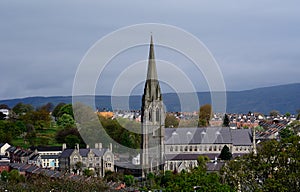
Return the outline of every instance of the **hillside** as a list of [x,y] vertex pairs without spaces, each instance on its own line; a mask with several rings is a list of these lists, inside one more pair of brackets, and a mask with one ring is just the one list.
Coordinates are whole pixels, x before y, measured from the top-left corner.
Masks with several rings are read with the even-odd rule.
[[[295,84],[291,84],[268,87],[242,91],[227,91],[227,112],[238,113],[246,113],[249,111],[261,112],[267,114],[272,110],[277,110],[283,113],[289,112],[294,114],[300,107],[300,83]],[[30,97],[18,99],[0,100],[0,104],[6,104],[11,107],[20,102],[31,104],[36,107],[50,102],[55,105],[61,102],[68,103],[72,102],[72,96],[54,96],[52,97]],[[96,104],[99,109],[105,108],[111,110],[111,99],[113,99],[114,106],[117,106],[119,110],[128,108],[127,104],[128,98],[124,97],[96,96],[95,98]],[[186,98],[191,97],[191,93],[185,93],[178,95],[175,93],[167,93],[163,95],[164,102],[168,111],[181,111],[179,97]],[[139,110],[141,106],[141,96],[130,96],[129,101],[129,108],[132,110]],[[200,105],[210,102],[210,92],[199,92],[197,93]],[[91,102],[92,96],[81,96],[80,100]],[[190,105],[192,106],[185,106],[185,109],[193,110],[197,110],[199,106]]]

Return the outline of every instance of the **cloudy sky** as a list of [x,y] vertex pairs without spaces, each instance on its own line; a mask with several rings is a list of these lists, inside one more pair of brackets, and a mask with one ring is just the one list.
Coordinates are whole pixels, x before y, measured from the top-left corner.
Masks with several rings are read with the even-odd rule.
[[[239,1],[241,0],[219,1],[208,0],[204,1],[194,0],[177,2],[172,0],[153,1],[133,0],[119,1],[65,0],[49,1],[29,0],[25,1],[3,0],[0,3],[0,64],[1,68],[0,99],[15,98],[33,96],[71,95],[74,77],[78,66],[85,54],[96,41],[108,34],[120,28],[135,24],[146,23],[159,23],[173,25],[183,29],[194,35],[202,41],[214,56],[222,72],[227,90],[242,90],[275,85],[293,83],[300,83],[299,73],[300,69],[300,1],[263,0]],[[99,89],[109,90],[106,86],[112,86],[104,83]],[[162,55],[163,51],[156,50],[157,56]],[[196,86],[199,91],[206,91],[205,85],[203,89]],[[138,57],[146,59],[147,53]],[[143,54],[143,51],[137,51],[136,54]]]

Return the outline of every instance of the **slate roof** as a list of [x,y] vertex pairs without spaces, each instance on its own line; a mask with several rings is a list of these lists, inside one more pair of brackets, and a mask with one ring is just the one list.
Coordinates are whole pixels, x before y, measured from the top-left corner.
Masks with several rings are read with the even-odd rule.
[[28,159],[31,160],[36,161],[38,159],[39,155],[40,154],[36,154],[32,156]]
[[[87,157],[87,156],[90,151],[91,150],[92,150],[96,157],[100,157],[104,155],[104,153],[108,150],[106,149],[100,149],[102,150],[96,149],[91,149],[87,148],[89,149],[83,148],[85,149],[79,149],[79,154],[83,157]],[[70,157],[73,152],[76,149],[66,149],[61,153],[60,157],[63,158],[65,158]]]
[[33,152],[36,148],[37,150],[38,151],[42,151],[40,152],[45,151],[62,151],[62,146],[40,146],[36,147],[32,146],[30,148]]
[[59,155],[41,155],[41,159],[58,159]]
[[10,147],[5,151],[10,152],[14,152],[17,148],[13,146]]
[[247,145],[251,145],[251,131],[247,129],[231,129],[227,127],[226,128],[222,127],[212,127],[200,128],[195,127],[191,128],[165,128],[165,144],[230,144]]
[[75,149],[66,149],[63,151],[62,152],[60,156],[61,158],[65,158],[70,157],[74,150]]
[[247,146],[252,145],[252,139],[251,141],[252,136],[251,129],[236,129],[231,131],[232,137],[232,144],[238,146],[236,145],[240,146],[244,146],[242,145]]

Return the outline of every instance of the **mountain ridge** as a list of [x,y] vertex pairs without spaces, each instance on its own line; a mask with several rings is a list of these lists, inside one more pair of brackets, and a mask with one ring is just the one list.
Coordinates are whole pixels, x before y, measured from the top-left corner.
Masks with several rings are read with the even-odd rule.
[[[272,110],[277,110],[282,113],[290,112],[291,114],[296,113],[296,110],[300,109],[300,83],[291,83],[293,84],[278,85],[274,86],[257,88],[239,91],[226,91],[227,99],[227,112],[234,113],[247,113],[248,111],[259,112],[267,114]],[[133,95],[129,97],[123,96],[96,95],[95,100],[96,106],[99,108],[112,109],[111,99],[113,99],[115,105],[116,105],[122,109],[122,107],[128,108],[131,110],[139,110],[141,105],[141,95]],[[72,96],[34,96],[30,97],[12,99],[0,100],[0,104],[6,104],[11,107],[20,102],[33,105],[35,107],[37,107],[50,102],[55,105],[61,102],[68,103],[72,103]],[[193,93],[164,93],[163,96],[167,111],[181,111],[180,103],[178,95],[190,97]],[[210,95],[212,93],[208,92],[197,92],[198,100],[200,105],[206,104],[211,102]],[[86,98],[90,103],[93,96],[86,95],[77,96],[77,97]],[[198,106],[187,106],[186,108],[192,111],[200,107]]]

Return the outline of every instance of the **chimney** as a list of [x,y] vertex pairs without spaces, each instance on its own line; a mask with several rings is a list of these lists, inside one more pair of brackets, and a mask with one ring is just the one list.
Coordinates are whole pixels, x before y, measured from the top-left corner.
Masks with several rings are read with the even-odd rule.
[[109,148],[110,151],[112,151],[112,143],[110,143]]
[[89,149],[90,148],[88,144],[86,144],[86,148]]
[[63,143],[62,146],[62,151],[64,151],[67,147],[66,148],[66,143]]
[[76,143],[76,149],[79,150],[79,145],[80,144]]
[[99,144],[97,143],[95,143],[95,149],[98,149],[99,148]]
[[98,149],[101,150],[102,148],[102,143],[98,143]]

